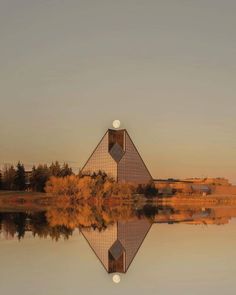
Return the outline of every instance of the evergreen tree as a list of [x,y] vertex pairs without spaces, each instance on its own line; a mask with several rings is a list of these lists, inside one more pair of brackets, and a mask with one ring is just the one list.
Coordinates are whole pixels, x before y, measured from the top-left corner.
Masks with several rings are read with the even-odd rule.
[[3,188],[2,183],[2,172],[0,170],[0,190]]
[[26,181],[25,170],[24,165],[19,162],[18,163],[16,169],[14,184],[16,190],[25,190],[26,188]]
[[61,167],[58,161],[57,161],[54,163],[53,161],[49,168],[51,175],[52,176],[59,177],[61,172]]
[[32,169],[32,173],[30,181],[32,189],[35,191],[44,192],[44,190],[46,183],[49,179],[51,175],[50,169],[49,169],[47,165],[41,165],[40,163],[36,169],[35,165]]
[[73,174],[72,168],[67,165],[69,164],[65,163],[64,163],[61,169],[60,174],[61,177],[69,176]]
[[6,190],[14,190],[15,188],[15,181],[16,171],[13,165],[7,166],[9,165],[5,165],[3,173],[3,188]]

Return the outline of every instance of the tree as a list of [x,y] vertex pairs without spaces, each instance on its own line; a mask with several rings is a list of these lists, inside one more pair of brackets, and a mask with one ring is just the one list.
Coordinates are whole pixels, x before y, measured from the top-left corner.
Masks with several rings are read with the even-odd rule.
[[51,176],[59,177],[63,177],[68,176],[73,174],[72,167],[71,169],[67,163],[64,163],[62,167],[61,166],[57,160],[55,163],[53,161],[49,168]]
[[0,189],[4,188],[3,187],[3,184],[2,181],[3,183],[2,178],[2,172],[0,170]]
[[63,177],[69,176],[73,174],[72,168],[67,165],[69,164],[65,163],[64,163],[60,171],[60,176]]
[[15,173],[14,186],[16,190],[25,190],[26,186],[26,181],[25,170],[24,165],[19,162],[18,162],[16,171]]
[[14,165],[7,166],[9,165],[5,165],[3,173],[3,188],[7,190],[14,190],[15,188],[15,180],[16,172],[14,167],[12,166]]
[[61,168],[59,162],[57,161],[54,163],[53,161],[49,168],[51,176],[60,177],[61,172]]
[[47,165],[41,165],[40,163],[36,169],[35,165],[32,169],[32,174],[30,180],[31,185],[33,190],[35,191],[44,192],[44,190],[46,183],[49,179],[51,174],[50,171],[50,170]]
[[52,176],[47,183],[45,190],[48,193],[56,194],[60,196],[70,196],[72,200],[73,199],[89,199],[93,194],[95,184],[95,180],[90,177],[91,176],[80,177],[73,175],[69,176],[63,177],[58,177]]
[[41,164],[36,167],[34,166],[32,169],[32,174],[30,180],[32,190],[37,191],[44,192],[47,181],[52,177],[56,177],[58,178],[73,175],[72,168],[69,167],[67,163],[64,163],[62,167],[60,165],[58,161],[54,162],[53,161],[49,167],[46,164],[42,165]]

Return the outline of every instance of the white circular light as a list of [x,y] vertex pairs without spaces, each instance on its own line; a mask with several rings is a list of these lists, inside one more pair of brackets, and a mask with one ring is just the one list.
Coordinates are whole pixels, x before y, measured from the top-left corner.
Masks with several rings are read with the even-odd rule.
[[114,275],[112,279],[113,279],[113,282],[117,284],[120,283],[121,279],[119,275],[117,274],[115,275]]
[[119,120],[114,120],[113,122],[113,126],[116,130],[117,129],[120,127],[121,123]]

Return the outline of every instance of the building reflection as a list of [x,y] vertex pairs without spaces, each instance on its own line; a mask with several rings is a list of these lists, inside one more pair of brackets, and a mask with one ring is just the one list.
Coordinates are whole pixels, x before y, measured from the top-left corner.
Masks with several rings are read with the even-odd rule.
[[125,273],[128,269],[146,236],[151,227],[152,223],[147,219],[135,219],[137,220],[122,221],[118,221],[114,224],[105,230],[101,232],[97,230],[87,229],[82,229],[81,231],[83,235],[92,249],[107,271],[109,273],[116,272]]

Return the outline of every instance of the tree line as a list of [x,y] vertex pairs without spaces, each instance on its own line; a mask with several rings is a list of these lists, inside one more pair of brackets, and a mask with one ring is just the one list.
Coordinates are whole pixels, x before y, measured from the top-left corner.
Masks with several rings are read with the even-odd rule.
[[43,192],[47,182],[52,176],[57,177],[62,177],[69,176],[73,174],[72,168],[66,163],[60,165],[58,161],[50,163],[51,165],[44,164],[40,164],[37,166],[33,166],[32,170],[30,173],[26,171],[23,163],[20,162],[19,161],[15,168],[13,165],[5,165],[5,166],[0,176],[0,189],[6,190],[21,191],[30,190],[39,192]]
[[64,197],[67,196],[72,200],[99,198],[113,197],[118,198],[126,198],[130,199],[134,194],[142,194],[148,197],[153,197],[157,195],[158,191],[155,187],[154,183],[149,183],[145,185],[139,185],[137,186],[131,183],[119,183],[102,171],[86,175],[81,173],[81,172],[77,175],[74,174],[71,167],[66,163],[60,165],[58,161],[50,163],[52,165],[40,164],[37,166],[33,166],[32,171],[26,171],[23,163],[19,162],[15,167],[12,165],[5,166],[0,178],[0,189],[14,191],[24,191],[26,190],[38,192],[45,192]]

